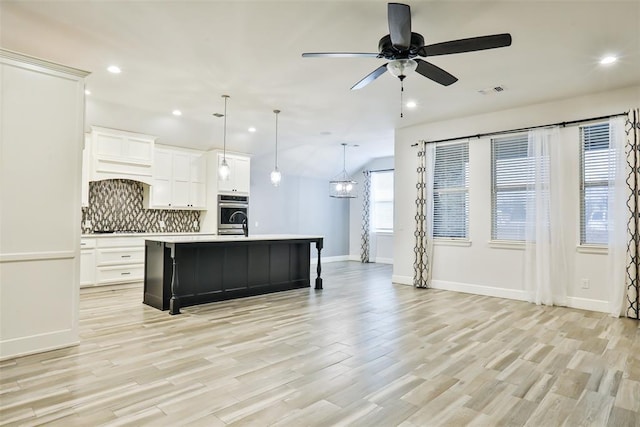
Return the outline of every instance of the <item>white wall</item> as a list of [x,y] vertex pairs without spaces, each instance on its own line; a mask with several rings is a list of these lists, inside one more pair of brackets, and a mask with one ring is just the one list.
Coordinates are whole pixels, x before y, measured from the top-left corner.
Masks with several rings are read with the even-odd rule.
[[[264,172],[263,161],[272,161],[258,158],[251,161],[250,212],[250,232],[257,234],[303,234],[324,236],[324,246],[322,257],[346,257],[349,252],[349,201],[329,197],[329,188],[327,180],[283,174],[282,183],[276,188],[270,183],[269,174]],[[312,257],[316,257],[313,250]]]
[[[363,204],[362,195],[364,178],[363,173],[364,170],[394,169],[394,156],[373,159],[351,176],[358,184],[358,197],[350,200],[349,237],[349,258],[353,260],[360,260],[361,246],[362,220]],[[393,263],[393,233],[371,233],[370,240],[370,259],[372,262]]]
[[[395,143],[395,221],[393,282],[411,284],[413,275],[413,263],[416,166],[416,148],[410,146],[423,138],[427,141],[580,119],[620,113],[640,104],[640,86],[597,94],[441,122],[420,125],[398,130]],[[470,246],[436,245],[434,249],[433,287],[525,300],[523,281],[523,250],[490,247],[491,210],[490,138],[473,139],[469,143],[470,182],[469,187],[470,209],[469,228]],[[571,277],[568,287],[569,304],[575,307],[603,311],[607,311],[609,289],[605,279],[606,269],[606,254],[578,253],[579,203],[579,138],[577,125],[561,129],[562,151],[566,163],[564,188],[571,210],[565,213],[566,226],[563,230],[566,241]],[[590,289],[583,289],[580,285],[581,279],[589,279]]]

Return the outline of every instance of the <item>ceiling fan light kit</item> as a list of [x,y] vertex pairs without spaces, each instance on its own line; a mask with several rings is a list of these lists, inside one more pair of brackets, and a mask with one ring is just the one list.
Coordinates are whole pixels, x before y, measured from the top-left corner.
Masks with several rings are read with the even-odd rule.
[[346,150],[347,144],[342,142],[343,150],[343,168],[341,172],[329,182],[329,196],[335,198],[356,198],[356,188],[357,182],[350,177],[346,171]]

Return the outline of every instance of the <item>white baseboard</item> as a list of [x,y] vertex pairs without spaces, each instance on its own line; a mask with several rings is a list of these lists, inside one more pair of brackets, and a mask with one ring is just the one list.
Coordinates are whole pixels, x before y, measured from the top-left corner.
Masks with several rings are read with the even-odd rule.
[[522,290],[509,289],[489,286],[456,282],[437,280],[432,280],[432,288],[436,289],[447,290],[466,293],[510,299],[526,301],[526,293]]
[[393,264],[393,258],[386,258],[378,257],[376,258],[375,259],[375,263],[392,264]]
[[0,361],[42,352],[78,345],[79,343],[78,337],[76,332],[71,330],[62,330],[30,336],[21,337],[0,342]]
[[392,283],[412,286],[413,284],[413,277],[410,276],[392,275]]
[[[340,256],[336,256],[326,257],[322,256],[321,261],[323,264],[326,263],[337,262],[342,261],[346,261],[350,260],[350,259],[349,255],[342,255]],[[313,265],[317,265],[317,257],[315,258],[311,258],[310,262],[312,266]]]
[[[522,290],[508,289],[483,285],[437,280],[432,280],[432,288],[436,289],[467,293],[523,301],[527,301],[526,292]],[[598,300],[569,296],[567,299],[567,307],[585,310],[608,313],[609,311],[609,305],[608,301]],[[392,282],[405,285],[413,285],[413,277],[409,276],[392,275]]]
[[589,299],[585,298],[575,297],[567,297],[567,306],[573,308],[585,310],[609,313],[609,302],[607,301]]

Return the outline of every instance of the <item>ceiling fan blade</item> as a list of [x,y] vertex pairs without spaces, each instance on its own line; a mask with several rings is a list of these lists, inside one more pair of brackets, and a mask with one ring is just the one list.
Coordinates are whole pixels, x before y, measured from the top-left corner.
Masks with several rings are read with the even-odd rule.
[[411,39],[411,19],[410,6],[405,4],[395,3],[388,3],[388,23],[390,36],[392,44],[394,47],[400,50],[405,50],[410,47]]
[[448,86],[456,82],[458,79],[454,76],[442,69],[430,63],[420,59],[415,59],[418,65],[417,64],[416,72],[444,86]]
[[376,69],[361,80],[351,87],[351,90],[355,90],[360,89],[372,82],[387,71],[387,64],[384,64]]
[[301,57],[332,57],[336,58],[349,57],[371,57],[376,58],[380,55],[377,53],[364,53],[342,52],[336,52],[332,53],[303,53]]
[[423,46],[419,51],[418,54],[423,57],[451,54],[462,53],[510,46],[512,41],[511,35],[507,33],[476,37],[456,40]]

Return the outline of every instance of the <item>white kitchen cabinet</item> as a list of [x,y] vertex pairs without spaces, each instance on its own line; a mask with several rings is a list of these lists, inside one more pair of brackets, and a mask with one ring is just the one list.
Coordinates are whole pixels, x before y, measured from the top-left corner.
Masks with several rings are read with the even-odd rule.
[[10,360],[29,354],[77,345],[79,341],[78,313],[79,309],[78,293],[80,261],[81,185],[85,103],[84,89],[87,72],[0,48],[0,259],[0,360]]
[[250,180],[250,157],[234,154],[228,154],[218,153],[218,168],[219,168],[225,156],[230,169],[230,174],[228,180],[223,180],[218,177],[218,193],[249,194]]
[[155,154],[152,185],[145,194],[145,207],[155,209],[206,209],[205,176],[206,165],[203,153],[198,151],[177,149],[164,146],[155,149]]
[[96,264],[95,239],[82,238],[80,248],[81,248],[80,265],[80,287],[93,286],[96,281]]
[[144,278],[144,238],[136,236],[129,237],[118,236],[116,237],[108,237],[97,239],[97,243],[95,253],[95,285],[106,285],[142,281]]
[[91,166],[90,179],[95,180],[119,178],[124,179],[131,179],[151,184],[152,179],[155,139],[157,137],[125,131],[91,126]]

